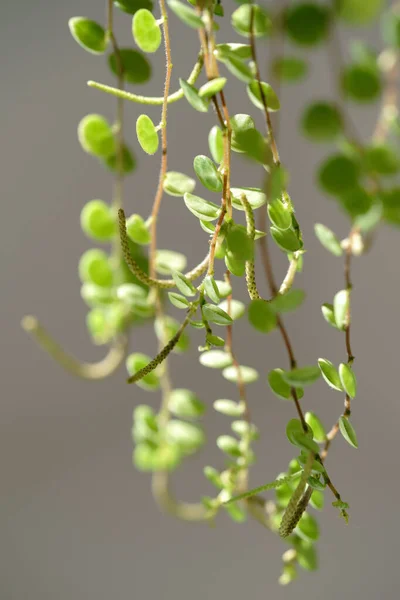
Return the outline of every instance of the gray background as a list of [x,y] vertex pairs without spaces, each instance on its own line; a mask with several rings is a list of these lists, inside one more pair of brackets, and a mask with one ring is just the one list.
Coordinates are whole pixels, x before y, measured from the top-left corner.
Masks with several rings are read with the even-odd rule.
[[[72,600],[222,598],[317,598],[360,597],[373,600],[398,598],[398,393],[398,232],[384,228],[369,255],[354,261],[354,349],[360,389],[353,406],[360,448],[355,452],[341,438],[335,442],[328,463],[332,478],[351,507],[351,523],[346,527],[328,501],[321,520],[320,571],[316,574],[303,573],[294,587],[281,589],[277,583],[284,544],[251,521],[239,527],[221,515],[215,528],[178,522],[158,511],[151,498],[148,477],[132,469],[130,433],[132,406],[148,401],[157,407],[160,398],[125,385],[123,368],[108,382],[91,384],[72,379],[50,360],[19,328],[20,317],[27,312],[37,314],[63,345],[86,360],[100,358],[102,351],[91,346],[84,328],[85,308],[80,298],[76,265],[80,255],[90,244],[80,231],[78,217],[82,205],[91,198],[110,199],[111,178],[78,147],[75,125],[86,112],[101,112],[112,118],[115,101],[85,86],[87,78],[111,82],[102,58],[88,55],[71,40],[66,23],[70,16],[84,14],[101,21],[104,7],[96,0],[60,2],[23,0],[3,3],[0,24],[1,76],[1,150],[2,232],[0,237],[2,286],[0,467],[1,477],[0,597],[6,600]],[[314,186],[314,168],[330,147],[314,147],[299,136],[297,121],[302,108],[309,99],[329,96],[332,91],[324,49],[310,53],[312,72],[306,86],[284,89],[280,151],[292,174],[291,191],[304,232],[307,249],[304,271],[297,283],[308,291],[307,303],[287,323],[301,362],[308,365],[322,355],[338,363],[345,358],[343,337],[323,323],[319,306],[343,286],[342,262],[320,249],[311,231],[314,221],[324,221],[345,237],[348,226],[334,202],[322,196]],[[239,322],[234,333],[236,351],[243,362],[260,368],[261,380],[248,389],[252,412],[262,431],[251,481],[255,486],[269,480],[285,467],[293,452],[284,435],[285,424],[294,414],[292,405],[274,399],[264,383],[268,369],[287,364],[280,337],[275,333],[266,338]],[[170,168],[190,173],[193,155],[207,152],[207,132],[214,123],[213,113],[203,116],[181,103],[170,108],[169,130]],[[186,252],[191,265],[204,254],[206,238],[193,216],[183,209],[181,199],[164,197],[159,245]],[[210,443],[202,455],[187,463],[173,478],[177,494],[190,501],[212,491],[200,472],[205,463],[222,467],[223,459],[214,442],[216,434],[230,430],[228,420],[209,409],[206,423]],[[201,339],[195,334],[190,355],[171,359],[175,386],[192,388],[210,405],[215,398],[235,394],[235,388],[216,373],[197,366],[196,347]],[[158,175],[159,157],[145,157],[137,147],[140,168],[127,182],[126,209],[148,215]],[[190,71],[197,49],[197,36],[172,17],[174,84]],[[329,424],[341,411],[341,397],[320,381],[305,395],[303,406],[316,409]],[[262,176],[235,157],[233,183],[242,186],[260,185]],[[227,91],[231,113],[249,106],[241,85],[229,84]],[[155,342],[150,329],[135,332],[132,348],[154,354]],[[159,95],[163,68],[162,51],[153,60],[155,77],[143,91]],[[357,114],[358,127],[366,136],[371,129],[375,110],[360,109]],[[126,107],[128,139],[134,140],[134,124],[141,107],[130,105]],[[130,18],[117,18],[119,39],[130,44]],[[273,249],[277,277],[282,276],[285,264],[278,250]],[[149,112],[156,121],[158,109]]]

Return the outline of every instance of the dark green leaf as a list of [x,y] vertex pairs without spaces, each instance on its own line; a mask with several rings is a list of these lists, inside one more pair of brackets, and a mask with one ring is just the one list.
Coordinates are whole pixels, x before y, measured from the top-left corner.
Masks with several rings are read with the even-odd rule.
[[[119,50],[120,59],[122,64],[124,78],[128,82],[134,84],[144,84],[151,78],[151,66],[146,57],[140,52],[136,50],[128,48],[123,48]],[[109,57],[109,66],[113,73],[118,76],[118,64],[114,52]]]
[[196,174],[200,181],[205,187],[211,191],[216,192],[221,192],[223,187],[222,175],[218,172],[216,167],[212,160],[206,156],[202,155],[199,155],[195,157],[193,165]]
[[94,21],[83,17],[72,17],[68,23],[71,34],[80,46],[92,54],[103,54],[106,50],[108,41],[105,29],[100,25]]
[[251,300],[248,312],[248,317],[250,322],[254,328],[263,333],[268,333],[276,327],[277,323],[277,318],[275,313],[269,303],[262,299]]

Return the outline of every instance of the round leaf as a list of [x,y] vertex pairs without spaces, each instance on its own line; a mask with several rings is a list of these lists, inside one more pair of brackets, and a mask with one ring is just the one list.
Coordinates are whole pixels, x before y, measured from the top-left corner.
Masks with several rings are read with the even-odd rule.
[[234,11],[231,18],[231,23],[234,30],[239,34],[245,37],[250,37],[251,31],[251,25],[252,19],[251,17],[252,7],[254,12],[253,21],[253,33],[255,37],[262,37],[268,35],[271,30],[271,21],[264,9],[257,5],[244,4]]
[[204,366],[212,368],[222,369],[226,367],[231,365],[232,361],[231,356],[227,353],[221,350],[211,350],[202,353],[199,358],[200,363]]
[[[133,353],[127,357],[126,362],[126,367],[128,372],[131,376],[146,366],[152,361],[151,357],[141,353]],[[151,391],[158,389],[160,384],[159,378],[157,374],[156,370],[154,370],[143,377],[143,378],[136,382],[138,386],[146,390]]]
[[149,245],[151,238],[150,233],[143,219],[140,215],[134,214],[127,219],[126,224],[127,233],[131,240],[136,243],[142,245]]
[[342,131],[343,127],[342,117],[338,109],[334,104],[326,102],[316,102],[308,107],[302,117],[302,128],[305,135],[314,141],[321,142],[334,140]]
[[103,54],[107,47],[107,37],[105,29],[100,25],[94,21],[91,20],[84,17],[72,17],[68,23],[71,34],[80,46],[92,54]]
[[306,423],[310,426],[313,432],[313,437],[316,442],[322,443],[326,441],[326,434],[325,429],[322,423],[315,413],[311,412],[307,412],[305,415],[305,419]]
[[[248,384],[256,381],[259,376],[256,370],[250,367],[240,365],[240,379],[244,384]],[[229,366],[223,370],[222,374],[224,378],[231,382],[235,383],[239,383],[239,378],[238,369],[234,366]]]
[[250,99],[253,104],[260,109],[264,111],[264,100],[265,100],[267,107],[270,112],[274,112],[280,110],[280,103],[278,98],[275,92],[271,86],[267,83],[261,81],[261,91],[260,89],[260,85],[258,81],[254,81],[247,86],[247,92]]
[[200,98],[210,99],[211,98],[218,93],[223,89],[226,83],[227,79],[222,77],[218,77],[211,80],[204,84],[199,90],[199,94]]
[[318,4],[311,2],[298,2],[291,5],[287,11],[285,17],[285,25],[286,31],[291,40],[300,45],[305,46],[312,46],[318,44],[327,36],[329,28],[329,12],[327,8]]
[[245,305],[240,301],[233,299],[231,299],[229,303],[228,300],[221,301],[218,306],[229,314],[233,320],[237,320],[243,316],[245,312]]
[[[146,57],[140,52],[136,50],[128,48],[119,50],[120,59],[122,64],[124,78],[128,82],[134,84],[144,84],[151,78],[151,66]],[[109,56],[109,65],[112,72],[118,76],[118,62],[114,53]]]
[[321,371],[323,377],[327,384],[332,388],[338,391],[343,391],[343,389],[339,375],[337,370],[333,363],[325,359],[321,358],[318,360],[318,364]]
[[262,299],[251,300],[248,312],[248,317],[250,322],[254,328],[263,333],[268,333],[276,327],[277,323],[277,318],[269,303]]
[[283,57],[275,60],[273,64],[273,70],[276,77],[279,78],[288,83],[294,83],[299,81],[304,78],[307,73],[308,69],[307,65],[305,61],[299,58],[293,57]]
[[156,153],[159,145],[159,140],[157,132],[155,127],[151,119],[147,115],[143,114],[138,117],[136,124],[136,134],[140,145],[144,151],[148,154],[152,155]]
[[158,273],[165,275],[170,275],[173,271],[177,271],[181,272],[185,269],[187,262],[185,255],[174,251],[168,250],[163,250],[159,249],[161,250],[157,250],[155,263],[156,269]]
[[359,172],[359,165],[351,158],[342,154],[337,154],[330,157],[323,162],[319,169],[318,176],[319,183],[326,193],[335,195],[339,195],[344,193],[355,186],[357,183]]
[[339,241],[335,234],[331,230],[325,226],[318,223],[314,225],[314,229],[316,236],[324,248],[336,256],[341,256],[343,252]]
[[195,180],[186,175],[182,173],[173,171],[169,171],[166,175],[163,185],[164,191],[168,194],[172,196],[184,196],[185,193],[191,193],[194,189],[196,184]]
[[342,75],[342,88],[345,95],[350,99],[360,103],[371,102],[377,99],[381,92],[382,85],[380,75],[378,70],[374,65],[366,64],[354,64],[346,67]]
[[205,200],[199,197],[189,193],[184,193],[184,200],[187,207],[195,216],[204,221],[213,221],[219,216],[220,212],[220,208],[215,204]]
[[105,158],[109,156],[115,152],[115,139],[111,127],[105,118],[97,114],[89,114],[82,119],[78,126],[78,139],[83,149],[87,152],[98,157]]
[[221,413],[227,416],[236,417],[243,415],[245,408],[243,404],[240,404],[232,400],[222,399],[214,401],[213,406],[216,411]]
[[221,163],[223,159],[223,134],[221,130],[216,124],[210,131],[208,138],[208,142],[211,155],[216,163]]
[[110,241],[116,233],[116,224],[110,206],[101,200],[92,200],[85,205],[81,213],[80,220],[82,229],[87,235],[93,239],[101,241]]
[[298,387],[302,387],[305,385],[310,385],[314,383],[320,376],[320,371],[318,366],[307,366],[305,367],[292,369],[291,371],[282,371],[282,377],[285,382],[292,386]]
[[216,192],[221,192],[223,187],[222,175],[221,176],[212,160],[206,156],[202,155],[199,155],[195,157],[193,165],[196,174],[200,181],[205,187],[211,191]]
[[179,389],[181,388],[171,391],[168,402],[168,408],[171,413],[181,418],[196,419],[202,416],[205,411],[205,405],[193,392],[187,389]]
[[137,11],[134,16],[132,22],[132,33],[136,43],[142,51],[150,53],[156,52],[161,43],[161,30],[156,20],[150,11],[144,8]]

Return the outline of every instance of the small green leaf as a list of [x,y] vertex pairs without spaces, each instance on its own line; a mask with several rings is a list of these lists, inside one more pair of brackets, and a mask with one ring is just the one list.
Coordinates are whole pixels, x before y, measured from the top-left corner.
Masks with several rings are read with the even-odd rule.
[[292,443],[303,450],[313,452],[314,454],[318,454],[319,448],[318,444],[309,437],[303,432],[294,432],[292,436]]
[[233,151],[241,153],[243,150],[240,145],[236,139],[236,135],[255,128],[255,124],[253,118],[246,114],[236,114],[230,119],[232,132],[231,139],[231,146]]
[[285,252],[295,252],[301,249],[302,244],[297,235],[293,229],[281,230],[271,225],[270,230],[273,239],[278,246]]
[[258,188],[249,188],[244,187],[240,188],[231,188],[231,192],[232,202],[233,207],[239,210],[244,210],[243,205],[240,199],[243,194],[245,195],[247,199],[253,210],[254,210],[262,206],[266,203],[266,196],[262,189]]
[[359,165],[351,158],[343,154],[336,154],[325,160],[320,167],[318,173],[318,180],[320,185],[324,190],[326,192],[333,195],[339,195],[344,193],[356,186],[357,184],[359,173]]
[[348,324],[349,293],[348,290],[342,290],[337,292],[334,298],[333,306],[334,310],[334,317],[336,324],[339,329],[344,329]]
[[286,230],[290,228],[292,223],[292,211],[291,207],[287,204],[283,202],[278,198],[277,198],[268,204],[268,215],[271,222],[277,229],[282,230]]
[[[123,145],[122,150],[122,173],[126,174],[130,173],[135,169],[136,165],[135,158],[130,149],[125,145]],[[119,153],[116,148],[114,152],[106,157],[102,157],[103,162],[110,170],[114,172],[118,172],[120,168],[120,162]]]
[[243,60],[250,59],[252,56],[251,47],[249,44],[233,43],[223,43],[221,44],[217,44],[215,53],[218,60],[224,60],[228,56],[235,56]]
[[211,466],[205,466],[203,470],[203,472],[206,478],[216,487],[220,489],[224,489],[224,485],[219,472],[213,467]]
[[169,292],[168,295],[170,302],[176,307],[180,309],[186,309],[190,306],[190,302],[182,295],[177,293],[171,292]]
[[[381,21],[382,29],[382,35],[386,43],[396,49],[400,49],[400,14],[398,10],[389,10],[383,16]],[[374,0],[378,3],[383,3],[383,0]]]
[[126,304],[134,304],[137,302],[141,302],[146,301],[147,295],[146,290],[142,287],[136,284],[130,283],[126,283],[121,285],[117,289],[117,298]]
[[[296,435],[300,435],[304,433],[302,425],[300,420],[294,418],[289,420],[286,427],[286,436],[290,443],[295,445],[295,440],[294,436]],[[286,372],[282,372],[283,375]]]
[[312,412],[307,412],[305,415],[305,419],[306,423],[310,426],[313,432],[313,437],[316,442],[322,443],[326,441],[326,432],[324,427],[322,423],[316,414]]
[[250,436],[251,440],[258,440],[260,436],[259,437],[259,432],[257,428],[254,424],[251,424],[244,420],[238,420],[231,423],[231,427],[234,433],[235,433],[241,437]]
[[197,89],[186,81],[180,78],[179,81],[180,86],[187,100],[192,107],[196,110],[200,112],[208,112],[208,102],[200,97]]
[[227,81],[227,79],[223,77],[218,77],[210,80],[206,83],[200,88],[198,93],[201,98],[210,99],[221,91],[224,87]]
[[126,224],[127,233],[131,240],[136,243],[142,245],[146,245],[150,243],[151,238],[150,233],[143,218],[140,215],[134,214],[127,219]]
[[228,270],[234,275],[238,277],[242,277],[245,272],[245,266],[246,264],[244,260],[239,259],[235,258],[233,254],[227,251],[225,255],[225,264]]
[[317,541],[319,537],[319,529],[318,524],[316,520],[313,516],[306,512],[305,512],[302,517],[295,531],[301,538],[307,541]]
[[273,71],[276,77],[279,78],[288,83],[292,83],[297,82],[304,78],[308,71],[308,67],[305,61],[299,58],[293,57],[282,57],[275,60],[273,64]]
[[79,262],[79,275],[82,282],[89,282],[102,287],[111,287],[113,280],[113,271],[111,267],[108,255],[104,251],[97,249],[90,249],[83,254]]
[[208,296],[213,302],[218,303],[220,300],[220,296],[218,287],[215,281],[213,276],[209,275],[207,275],[204,280],[204,287],[205,291]]
[[216,192],[221,192],[223,187],[222,175],[221,176],[212,160],[206,156],[202,155],[199,155],[195,157],[193,165],[196,174],[200,181],[205,187],[211,191]]
[[232,360],[231,356],[227,353],[221,350],[209,350],[200,354],[199,360],[202,365],[211,368],[222,369],[232,364]]
[[248,312],[248,317],[251,324],[254,328],[263,333],[268,333],[276,327],[277,323],[277,318],[275,313],[268,302],[262,299],[251,300]]
[[186,454],[191,454],[197,451],[205,442],[205,438],[204,433],[201,428],[196,425],[173,419],[166,424],[165,429],[167,440],[172,443],[177,445],[180,450]]
[[233,299],[231,299],[229,303],[228,300],[221,301],[218,306],[229,314],[234,321],[242,317],[245,313],[246,308],[243,302]]
[[314,365],[300,368],[296,368],[289,371],[282,371],[282,377],[285,382],[292,386],[298,387],[302,387],[305,385],[310,385],[320,378],[320,370],[318,366],[312,366]]
[[[257,371],[251,367],[239,365],[240,375],[240,379],[244,384],[248,384],[256,381],[259,376]],[[239,383],[239,377],[238,370],[236,366],[229,366],[223,370],[222,374],[224,378],[233,383]]]
[[305,292],[300,289],[292,289],[284,294],[277,294],[269,303],[270,307],[274,312],[278,313],[283,312],[287,312],[295,310],[303,303],[305,296]]
[[236,56],[232,55],[227,55],[223,60],[223,62],[227,68],[236,78],[245,83],[250,83],[254,79],[254,75],[253,71],[243,60]]
[[168,0],[168,4],[169,8],[173,11],[180,20],[190,27],[196,29],[204,27],[204,24],[200,16],[196,13],[194,9],[181,2],[178,0]]
[[136,124],[136,134],[140,145],[144,151],[148,154],[152,155],[156,153],[158,149],[159,144],[159,140],[157,132],[155,126],[150,118],[147,115],[143,114],[138,117]]
[[271,165],[273,161],[271,149],[264,138],[258,130],[254,129],[250,129],[242,131],[237,131],[235,134],[236,151],[243,153],[248,159],[255,161],[263,165]]
[[339,372],[340,380],[342,384],[344,391],[352,398],[356,397],[357,387],[357,383],[355,375],[351,367],[347,364],[341,363],[339,366]]
[[110,126],[106,119],[100,115],[96,114],[89,114],[82,119],[78,126],[78,139],[84,151],[101,158],[105,158],[114,153],[116,148],[114,135]]
[[343,391],[343,389],[339,375],[337,370],[333,363],[326,359],[320,358],[318,360],[318,364],[321,371],[323,377],[327,384],[332,388],[338,391]]
[[208,138],[208,141],[210,152],[214,160],[218,164],[222,162],[223,158],[223,134],[221,129],[216,125],[211,128]]
[[367,63],[360,64],[352,64],[346,67],[342,74],[342,89],[345,95],[352,100],[361,103],[365,103],[375,101],[380,95],[382,88],[382,84],[380,74],[377,66]]
[[224,507],[226,511],[230,516],[233,521],[237,523],[242,523],[246,521],[248,516],[246,509],[241,506],[240,505],[235,503],[230,504]]
[[321,310],[324,318],[328,324],[337,329],[338,329],[338,327],[335,320],[334,314],[334,310],[333,305],[328,303],[324,303],[321,307]]
[[196,184],[195,180],[186,175],[182,173],[173,171],[169,171],[166,175],[164,180],[163,187],[165,192],[170,195],[179,197],[184,196],[185,193],[191,193],[194,189]]
[[[292,399],[291,386],[285,382],[282,376],[283,370],[278,368],[277,368],[270,371],[268,375],[268,382],[271,389],[275,395],[279,398],[284,400],[288,400]],[[300,399],[305,394],[301,388],[296,389],[298,399]]]
[[359,25],[360,26],[366,25],[374,21],[378,16],[385,3],[385,0],[368,0],[368,3],[363,0],[340,0],[335,3],[335,8],[338,15],[344,21],[349,24],[355,26]]
[[202,306],[202,312],[206,320],[221,326],[226,326],[232,324],[233,320],[225,311],[218,307],[207,303]]
[[145,52],[152,53],[156,52],[161,43],[161,30],[155,18],[149,10],[145,9],[140,9],[135,14],[132,21],[132,33],[136,43],[141,50]]
[[231,294],[232,290],[232,288],[230,284],[226,281],[216,280],[216,283],[218,288],[219,294],[221,298],[225,298]]
[[114,3],[117,8],[126,13],[133,15],[139,10],[143,8],[148,9],[150,12],[153,8],[153,4],[152,0],[114,0]]
[[358,443],[356,434],[354,429],[352,425],[348,419],[342,416],[339,420],[339,428],[341,433],[344,438],[349,444],[355,448],[358,448]]
[[291,40],[299,45],[308,47],[316,45],[327,37],[329,29],[330,14],[329,9],[321,5],[311,2],[298,2],[291,5],[287,10],[285,16],[285,28],[287,33]]
[[[152,361],[151,357],[141,353],[133,353],[128,356],[126,360],[126,367],[128,372],[130,376],[134,375],[137,372],[148,365]],[[156,369],[146,375],[135,383],[140,387],[145,390],[149,391],[153,391],[159,388],[160,382],[158,374]]]
[[84,17],[72,17],[68,23],[71,34],[77,43],[86,50],[93,54],[103,54],[106,50],[108,41],[105,29],[97,23]]
[[[129,48],[119,50],[120,60],[122,64],[124,79],[128,82],[134,84],[144,84],[150,79],[152,71],[151,66],[146,57],[139,51]],[[113,52],[109,57],[109,65],[112,72],[118,76],[119,60],[117,60]]]
[[[310,543],[303,543],[302,544],[298,543],[296,545],[296,555],[297,561],[302,568],[308,571],[314,571],[318,569],[318,560],[316,551],[314,545]],[[323,506],[314,506],[313,501],[313,494],[310,501],[314,508],[318,508],[321,510]]]
[[100,241],[110,241],[116,233],[116,222],[111,210],[110,206],[101,200],[92,200],[85,205],[81,213],[80,220],[82,229],[90,238]]
[[265,100],[267,107],[270,112],[274,112],[280,110],[280,103],[278,98],[274,90],[269,84],[265,82],[261,82],[261,91],[260,89],[260,85],[258,81],[254,81],[247,86],[247,91],[249,98],[254,105],[259,109],[264,110],[264,100]]
[[306,136],[312,140],[318,142],[322,142],[334,140],[342,132],[343,126],[341,113],[335,105],[331,103],[321,101],[311,104],[305,111],[302,118],[302,129]]
[[[254,37],[262,37],[267,35],[270,33],[272,26],[271,21],[265,10],[258,5],[243,4],[233,12],[231,19],[231,23],[234,30],[239,34],[245,37],[250,37],[251,33],[251,26],[252,26]],[[252,10],[254,11],[253,18],[253,24],[252,21]]]
[[222,435],[217,438],[216,443],[219,449],[225,453],[234,457],[238,457],[242,454],[240,449],[238,440],[231,436],[227,435]]
[[182,294],[189,297],[194,296],[198,293],[196,289],[191,282],[186,276],[181,273],[177,271],[172,271],[172,277],[174,280],[177,287]]
[[387,176],[394,175],[400,170],[400,162],[397,150],[388,145],[380,144],[375,144],[370,146],[365,150],[364,161],[366,170],[373,174]]
[[158,273],[165,275],[170,275],[173,271],[177,271],[181,272],[185,269],[187,262],[185,255],[171,250],[165,250],[159,249],[156,253],[155,266]]
[[327,250],[336,256],[341,256],[343,252],[341,247],[340,242],[334,233],[328,228],[322,224],[318,223],[314,226],[315,235],[323,246]]
[[252,260],[254,255],[254,241],[249,237],[245,228],[240,225],[233,225],[229,228],[226,240],[228,249],[235,258],[247,261],[248,260]]
[[208,344],[213,345],[211,346],[221,347],[225,346],[225,340],[222,338],[218,336],[208,333],[206,336],[206,340]]
[[169,395],[168,408],[171,413],[181,418],[196,419],[202,416],[205,411],[205,405],[191,390],[178,388],[173,390]]
[[189,193],[184,193],[184,200],[187,207],[195,216],[204,221],[212,221],[216,219],[220,214],[220,207],[215,204]]
[[245,406],[232,400],[222,399],[214,401],[213,406],[216,411],[228,416],[234,417],[238,417],[244,414]]

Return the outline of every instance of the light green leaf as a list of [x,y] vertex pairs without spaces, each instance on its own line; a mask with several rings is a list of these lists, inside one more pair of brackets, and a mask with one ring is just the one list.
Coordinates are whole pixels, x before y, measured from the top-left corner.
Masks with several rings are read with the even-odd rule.
[[280,103],[278,98],[275,92],[271,86],[265,82],[261,82],[261,91],[260,89],[260,85],[258,81],[254,81],[247,86],[247,91],[249,98],[254,105],[259,109],[264,110],[264,100],[265,100],[267,107],[270,112],[274,112],[280,110]]
[[200,88],[198,93],[201,98],[210,99],[221,91],[224,87],[227,81],[227,79],[223,77],[218,77],[210,80],[206,83]]
[[158,273],[165,275],[170,275],[173,271],[177,271],[181,272],[185,269],[187,262],[185,255],[171,250],[165,250],[159,249],[156,253],[155,266]]
[[305,385],[310,385],[320,378],[320,370],[318,366],[313,365],[300,368],[296,368],[289,371],[282,371],[282,377],[285,382],[292,386],[298,387],[302,387]]
[[166,175],[163,185],[164,191],[168,194],[172,196],[184,196],[185,193],[191,193],[194,189],[196,184],[195,180],[186,175],[182,173],[173,171],[169,171]]
[[111,210],[111,207],[101,200],[92,200],[85,205],[81,213],[80,220],[82,229],[90,238],[100,241],[110,241],[116,233],[116,222]]
[[332,388],[338,391],[343,391],[343,389],[339,375],[337,370],[333,363],[326,359],[325,358],[318,359],[318,364],[321,371],[323,377],[327,384]]
[[74,17],[70,19],[68,23],[71,34],[77,43],[87,51],[93,54],[103,54],[106,50],[108,41],[105,29],[100,25],[94,21],[91,20],[84,17]]
[[281,230],[271,225],[270,229],[271,235],[276,244],[285,252],[295,252],[301,249],[302,245],[296,233],[291,229]]
[[168,408],[171,413],[181,418],[196,419],[202,416],[205,411],[205,405],[191,390],[178,388],[173,390],[169,395]]
[[233,322],[232,318],[223,310],[216,306],[207,303],[202,306],[202,312],[206,320],[221,326],[226,326],[232,324]]
[[219,303],[219,308],[230,314],[231,318],[234,320],[241,318],[245,313],[246,308],[243,302],[233,299],[231,299],[229,303],[227,299]]
[[148,154],[152,155],[156,153],[158,149],[159,144],[159,140],[157,132],[155,126],[150,118],[147,115],[143,114],[138,117],[136,124],[136,134],[140,145],[144,151]]
[[149,231],[144,220],[140,215],[134,214],[129,217],[126,222],[126,227],[127,233],[131,240],[136,243],[142,245],[146,245],[150,243],[151,236]]
[[197,90],[194,86],[190,84],[186,81],[180,78],[179,81],[180,86],[187,100],[192,107],[196,110],[200,112],[208,112],[208,102],[200,97]]
[[306,423],[310,426],[313,432],[313,437],[316,442],[322,443],[326,441],[326,432],[324,427],[322,423],[316,414],[310,411],[305,414],[305,419]]
[[195,216],[204,221],[212,221],[216,219],[220,214],[220,207],[215,204],[205,200],[199,197],[189,193],[184,193],[184,200],[187,207]]
[[339,428],[341,433],[344,438],[349,444],[355,448],[358,448],[358,443],[356,434],[354,428],[348,419],[342,416],[339,420]]
[[232,364],[232,360],[231,356],[227,353],[221,350],[210,350],[200,354],[199,360],[202,365],[207,367],[212,368],[222,369]]
[[211,128],[208,138],[208,141],[210,152],[214,160],[218,164],[222,162],[223,158],[223,134],[221,129],[216,125]]
[[263,333],[268,333],[276,327],[277,323],[277,318],[275,312],[270,305],[270,303],[262,299],[251,300],[248,311],[248,317],[251,324],[254,328]]
[[212,275],[207,275],[204,280],[203,282],[205,291],[208,296],[213,302],[218,303],[220,300],[219,290],[217,285]]
[[300,289],[291,289],[284,294],[277,294],[269,303],[270,307],[274,312],[278,313],[283,312],[287,312],[295,310],[303,303],[305,296],[305,292]]
[[221,192],[223,187],[222,175],[218,172],[216,167],[212,160],[206,156],[202,155],[199,155],[195,157],[193,165],[196,174],[202,184],[208,189],[213,192]]
[[186,276],[181,273],[177,271],[172,271],[172,277],[174,280],[177,287],[182,294],[189,297],[194,296],[198,293],[196,289],[191,282]]
[[247,199],[253,210],[257,209],[266,203],[266,196],[262,189],[258,188],[253,188],[247,187],[237,188],[233,187],[231,190],[232,206],[239,210],[244,210],[243,205],[240,199],[243,194],[245,195]]
[[178,0],[168,0],[168,5],[171,10],[177,15],[180,20],[190,27],[196,29],[204,27],[203,21],[200,16],[196,13],[194,9],[181,2]]
[[334,318],[338,328],[343,330],[348,324],[348,320],[349,298],[349,294],[348,290],[342,290],[337,292],[334,298],[333,304],[334,312]]
[[177,293],[171,292],[169,292],[168,295],[170,302],[176,307],[180,309],[186,309],[190,306],[190,302],[182,295]]
[[[152,72],[151,65],[145,56],[139,51],[129,48],[120,48],[119,55],[123,70],[124,78],[127,82],[138,85],[146,83],[150,79]],[[109,57],[109,65],[112,72],[118,77],[118,62],[114,52]]]
[[149,10],[143,8],[137,11],[134,16],[132,22],[132,33],[136,43],[141,50],[145,52],[152,53],[156,52],[161,43],[161,30],[155,18]]
[[[243,4],[233,12],[231,19],[231,23],[234,30],[239,34],[245,37],[250,37],[251,33],[251,24],[253,29],[253,33],[255,37],[262,37],[267,35],[270,33],[272,26],[271,21],[265,10],[258,5]],[[252,23],[252,10],[254,11],[253,24]]]
[[341,363],[339,366],[339,374],[341,382],[345,392],[352,398],[356,397],[357,389],[357,383],[355,375],[351,367],[347,364]]
[[116,148],[114,135],[110,126],[106,119],[100,115],[96,114],[89,114],[82,119],[78,126],[78,139],[84,151],[101,158],[105,158],[114,153]]
[[232,400],[222,399],[214,401],[213,406],[216,411],[228,416],[234,417],[238,417],[244,414],[245,406]]
[[318,223],[314,226],[315,235],[323,246],[327,250],[336,256],[341,256],[343,252],[341,247],[340,242],[334,233],[328,228],[322,224]]
[[[248,384],[256,381],[259,376],[257,371],[251,367],[245,366],[240,365],[239,369],[240,371],[240,379],[244,384]],[[235,383],[239,383],[239,378],[238,369],[234,366],[229,366],[223,370],[222,374],[224,378],[231,382]]]

